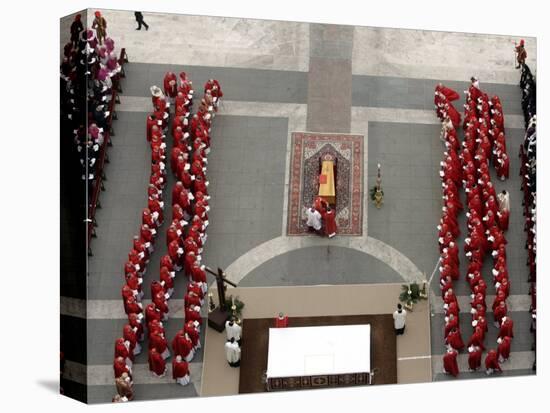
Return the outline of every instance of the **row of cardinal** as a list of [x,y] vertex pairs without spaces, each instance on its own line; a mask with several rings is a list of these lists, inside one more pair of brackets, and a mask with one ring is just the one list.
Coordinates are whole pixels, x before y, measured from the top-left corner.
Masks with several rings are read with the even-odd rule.
[[[191,109],[194,91],[192,85],[184,71],[177,76],[169,71],[164,78],[164,93],[157,87],[151,88],[154,107],[163,108],[166,98],[174,100],[175,110],[172,131],[173,142],[170,158],[171,169],[177,181],[172,190],[172,221],[166,233],[168,252],[161,260],[161,279],[163,273],[183,270],[190,279],[184,299],[185,323],[172,340],[172,350],[175,356],[172,362],[172,374],[177,383],[184,385],[189,383],[188,363],[200,347],[200,330],[202,322],[200,311],[207,290],[205,266],[201,264],[201,254],[207,238],[206,229],[209,223],[208,218],[209,204],[207,172],[207,155],[210,150],[210,136],[211,124],[221,98],[221,89],[217,81],[211,79],[205,84],[203,96],[196,114],[190,119]],[[159,351],[149,351],[149,366],[153,374],[162,376],[166,370],[163,354]],[[147,122],[148,134],[154,153],[156,145],[156,129],[149,116]],[[154,118],[166,117],[157,111]],[[173,288],[170,284],[169,295]]]
[[473,333],[468,341],[469,363],[470,370],[476,370],[480,367],[485,335],[488,330],[486,316],[486,284],[481,273],[485,253],[491,253],[494,261],[492,273],[497,294],[492,306],[496,324],[500,330],[497,350],[489,350],[484,364],[488,374],[500,369],[499,362],[509,358],[513,322],[507,315],[506,299],[509,294],[509,281],[506,260],[506,240],[503,233],[508,229],[509,213],[509,198],[506,190],[497,195],[490,179],[489,162],[493,163],[499,177],[507,178],[509,164],[503,169],[502,160],[507,159],[502,110],[498,97],[490,98],[481,91],[477,79],[472,78],[472,83],[467,93],[463,126],[465,138],[461,146],[458,141],[456,128],[460,123],[460,117],[451,102],[459,98],[458,93],[440,84],[436,86],[435,102],[437,114],[442,120],[442,136],[446,146],[445,158],[441,165],[444,205],[442,218],[438,227],[441,257],[440,278],[445,310],[445,343],[449,347],[444,357],[444,370],[454,376],[458,375],[457,354],[465,345],[461,337],[458,319],[459,309],[457,300],[452,288],[452,282],[460,278],[457,241],[460,232],[456,218],[463,207],[457,190],[462,185],[467,195],[467,219],[468,231],[464,248],[468,261],[467,278],[471,291],[471,309]]
[[[167,232],[168,255],[177,270],[183,268],[185,273],[190,279],[184,299],[185,321],[183,328],[178,331],[172,341],[172,350],[176,356],[173,362],[173,378],[180,384],[184,385],[188,383],[188,367],[186,363],[192,359],[195,351],[200,348],[200,330],[202,322],[200,311],[207,288],[205,266],[201,264],[201,254],[207,239],[206,229],[209,224],[208,218],[209,204],[207,169],[207,156],[210,151],[210,140],[211,124],[223,95],[218,80],[209,79],[204,86],[204,93],[196,114],[189,120],[193,95],[192,83],[183,72],[179,74],[180,85],[176,89],[176,75],[170,71],[164,77],[164,93],[175,101],[175,119],[172,126],[173,144],[171,154],[171,169],[177,181],[172,190],[172,223]],[[151,370],[156,367],[150,363]]]
[[[521,161],[520,172],[522,183],[522,188],[524,197],[523,201],[525,222],[524,228],[527,238],[525,246],[528,252],[527,265],[529,269],[529,275],[531,302],[530,310],[531,316],[531,325],[530,329],[534,334],[534,340],[533,349],[536,349],[536,249],[537,245],[536,238],[536,219],[537,215],[536,202],[536,85],[535,80],[528,66],[524,65],[522,68],[522,74],[520,82],[520,86],[522,90],[522,105],[526,129],[524,140],[520,148],[519,156]],[[534,364],[532,369],[536,369],[536,364]]]
[[[166,301],[169,296],[168,292],[156,295],[159,291],[156,280],[151,284],[152,303],[145,308],[145,318],[142,300],[144,294],[142,289],[143,277],[146,271],[159,229],[162,224],[164,203],[163,198],[163,191],[166,184],[166,170],[163,153],[166,147],[164,140],[164,134],[158,134],[157,158],[153,153],[151,163],[151,170],[148,190],[148,206],[142,211],[142,223],[139,236],[134,236],[132,248],[124,265],[125,281],[121,291],[125,312],[128,317],[128,322],[123,328],[123,336],[115,340],[114,359],[114,366],[115,383],[120,400],[133,400],[132,379],[132,368],[135,356],[141,353],[142,349],[140,342],[144,340],[145,333],[144,324],[147,323],[149,343],[150,348],[161,349],[164,356],[167,356],[165,342],[161,320],[167,317],[159,308],[167,311]],[[119,393],[121,377],[127,383],[128,391],[123,394]],[[170,283],[175,274],[168,273]]]
[[[188,363],[193,359],[196,350],[200,348],[200,329],[202,322],[200,311],[207,288],[205,268],[201,263],[201,253],[207,238],[206,231],[208,224],[208,182],[206,176],[207,155],[210,149],[210,134],[211,124],[222,94],[219,82],[210,79],[205,86],[205,91],[196,114],[190,119],[194,90],[191,82],[183,71],[178,79],[174,73],[168,72],[164,80],[164,92],[156,86],[151,87],[154,112],[147,117],[146,134],[152,153],[152,170],[148,194],[148,207],[143,210],[140,236],[134,239],[137,254],[132,252],[125,266],[127,280],[135,278],[131,297],[125,298],[125,307],[129,316],[134,312],[138,315],[132,318],[142,320],[141,313],[145,313],[144,320],[148,329],[149,346],[148,361],[153,376],[163,377],[167,372],[166,359],[171,356],[162,321],[168,318],[168,300],[173,294],[175,273],[183,269],[190,279],[184,299],[185,307],[185,322],[183,328],[177,332],[172,342],[172,374],[175,381],[183,386],[190,382]],[[171,150],[171,169],[177,180],[172,190],[172,220],[166,232],[167,254],[160,259],[160,280],[151,282],[152,302],[143,309],[139,301],[142,296],[139,268],[145,269],[157,232],[164,221],[164,203],[162,199],[162,191],[166,183],[166,150],[165,133],[169,125],[170,109],[170,98],[174,101],[175,107],[172,125],[173,146]],[[143,323],[134,327],[138,340],[143,338]],[[128,360],[124,360],[126,368],[130,367]]]
[[[81,180],[87,180],[90,185],[102,171],[98,171],[98,159],[101,148],[105,140],[104,134],[109,131],[112,120],[111,102],[115,97],[116,87],[121,69],[115,50],[114,40],[106,37],[104,46],[99,46],[95,30],[91,29],[84,30],[78,14],[72,24],[81,23],[74,30],[71,26],[72,38],[64,47],[64,55],[61,67],[61,127],[64,136],[73,136],[73,141],[79,158],[81,171]],[[81,32],[77,31],[80,26]]]
[[[453,282],[460,278],[459,265],[459,251],[457,243],[457,239],[460,234],[458,223],[458,214],[463,208],[458,191],[462,176],[458,154],[458,141],[456,137],[456,130],[460,124],[460,115],[451,101],[457,100],[459,96],[455,91],[438,83],[435,90],[434,102],[437,115],[442,121],[442,138],[446,147],[440,173],[443,191],[443,200],[442,215],[438,227],[438,239],[440,255],[440,285],[445,312],[445,342],[449,349],[447,358],[453,355],[453,368],[456,361],[457,349],[464,347],[459,327],[459,306],[457,298],[453,290]],[[456,374],[458,374],[458,368],[456,364]]]

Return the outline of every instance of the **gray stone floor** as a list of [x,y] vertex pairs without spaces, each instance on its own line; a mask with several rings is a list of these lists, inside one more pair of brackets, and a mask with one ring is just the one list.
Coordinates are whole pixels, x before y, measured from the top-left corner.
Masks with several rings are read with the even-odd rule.
[[[421,79],[401,77],[353,75],[352,80],[352,102],[353,106],[433,110],[434,90],[435,85],[439,82],[456,90],[461,97],[455,102],[455,106],[462,114],[465,100],[463,91],[468,89],[468,83],[455,81],[431,79]],[[522,114],[520,102],[521,97],[519,87],[515,85],[488,83],[481,82],[481,88],[490,95],[498,94],[501,99],[505,115]]]
[[211,210],[209,214],[208,242],[204,252],[204,263],[213,268],[226,268],[236,259],[254,247],[280,235],[283,209],[285,167],[288,121],[284,118],[272,118],[229,116],[220,115],[215,118],[212,134],[212,150],[209,156],[208,173]]
[[351,77],[353,38],[354,31],[352,27],[346,26],[319,24],[310,24],[310,55],[308,81],[308,103],[307,126],[308,131],[319,132],[350,133],[352,84]]
[[[98,238],[92,240],[91,246],[94,256],[89,259],[88,299],[109,299],[120,298],[120,289],[124,281],[123,266],[131,247],[132,237],[138,233],[141,222],[141,210],[147,206],[146,188],[150,172],[150,151],[144,135],[146,112],[124,112],[120,111],[114,125],[116,135],[113,139],[113,145],[108,151],[110,162],[106,169],[107,182],[105,182],[106,191],[102,192],[100,196],[102,208],[97,210],[96,217],[99,225],[97,229]],[[151,262],[148,271],[156,269]],[[126,81],[124,85],[131,83]]]
[[441,143],[438,138],[440,127],[436,125],[426,125],[395,123],[369,122],[368,139],[368,164],[369,188],[374,186],[377,170],[377,163],[381,163],[382,173],[382,184],[384,192],[384,206],[378,210],[371,201],[368,206],[368,226],[369,236],[379,239],[399,250],[415,263],[417,267],[429,277],[438,258],[438,254],[435,228],[439,219],[441,207],[440,181],[438,173],[441,156]]
[[196,66],[188,65],[184,66],[161,64],[129,63],[126,69],[128,79],[133,79],[124,88],[124,93],[129,96],[145,96],[150,97],[150,86],[156,84],[162,86],[164,76],[167,71],[172,71],[177,74],[184,70],[193,82],[195,92],[202,96],[204,83],[210,78],[216,78],[220,83],[226,99],[234,101],[246,101],[296,103],[306,103],[308,90],[307,73],[291,71],[270,70]]
[[303,285],[336,284],[384,283],[401,282],[403,278],[388,266],[375,258],[362,252],[346,248],[329,246],[310,247],[292,251],[278,256],[263,264],[250,273],[240,282],[239,286],[269,287],[274,286]]

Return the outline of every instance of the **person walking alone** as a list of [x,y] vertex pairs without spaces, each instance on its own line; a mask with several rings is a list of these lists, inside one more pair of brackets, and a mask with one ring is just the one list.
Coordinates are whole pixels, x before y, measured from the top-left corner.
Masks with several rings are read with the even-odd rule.
[[149,27],[148,24],[144,21],[143,14],[139,11],[135,11],[135,17],[137,24],[138,22],[138,28],[137,26],[136,30],[141,30],[142,25],[146,27],[145,28],[147,31]]
[[393,314],[394,324],[395,334],[398,335],[402,335],[404,332],[407,312],[403,309],[401,304],[397,304],[397,309]]
[[96,35],[100,45],[103,45],[103,42],[107,35],[106,31],[107,27],[107,23],[104,17],[102,16],[100,11],[97,11],[94,13],[95,17],[92,24],[92,29],[96,29]]
[[517,69],[521,68],[525,65],[525,61],[527,57],[527,53],[525,49],[525,43],[523,39],[521,39],[519,45],[515,44],[515,51],[517,63],[516,68]]

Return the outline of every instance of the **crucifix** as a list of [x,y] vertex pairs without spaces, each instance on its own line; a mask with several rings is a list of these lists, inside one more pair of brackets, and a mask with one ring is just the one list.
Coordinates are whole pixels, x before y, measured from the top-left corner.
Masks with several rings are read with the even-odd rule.
[[225,297],[226,283],[237,288],[237,284],[234,283],[226,278],[226,274],[222,269],[218,267],[217,272],[208,267],[205,267],[205,271],[209,273],[215,277],[218,295],[218,307],[213,310],[209,315],[208,321],[208,325],[220,332],[225,328],[225,322],[229,316],[229,312],[225,310],[226,306],[226,295]]
[[224,271],[220,268],[218,268],[217,273],[208,267],[205,267],[205,270],[216,278],[216,282],[218,293],[218,303],[220,308],[225,308],[226,301],[225,292],[226,288],[225,283],[237,288],[237,285],[227,279]]

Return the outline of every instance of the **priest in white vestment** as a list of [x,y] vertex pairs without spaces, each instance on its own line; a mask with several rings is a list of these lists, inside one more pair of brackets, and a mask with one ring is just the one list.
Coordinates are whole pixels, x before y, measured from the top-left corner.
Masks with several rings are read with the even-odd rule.
[[226,322],[225,326],[227,339],[229,342],[233,337],[240,347],[241,343],[242,345],[241,341],[242,327],[235,322],[233,318],[232,318]]
[[321,216],[320,212],[315,209],[316,208],[310,207],[306,212],[307,219],[306,224],[307,225],[309,230],[314,230],[312,231],[318,232],[321,230],[322,226],[321,220]]
[[236,338],[231,338],[231,340],[225,343],[225,349],[226,357],[228,362],[231,367],[239,367],[240,365],[241,350],[238,344],[235,339]]

